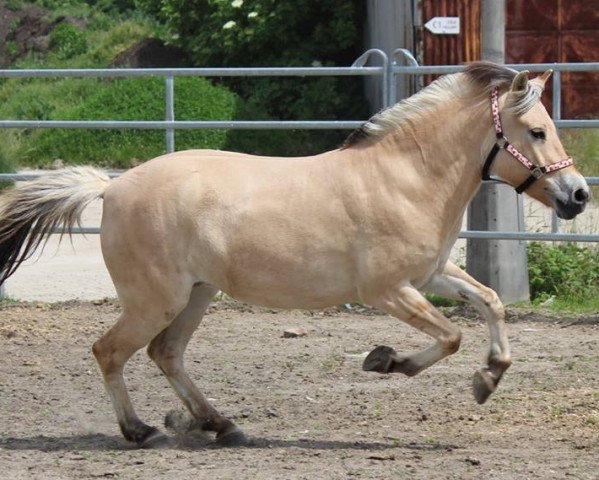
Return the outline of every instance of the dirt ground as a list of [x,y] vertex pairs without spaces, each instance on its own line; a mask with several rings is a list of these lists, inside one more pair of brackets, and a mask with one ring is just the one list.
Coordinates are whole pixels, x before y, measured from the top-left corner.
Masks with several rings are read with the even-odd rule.
[[[462,350],[414,378],[362,372],[363,355],[379,343],[405,352],[427,345],[428,338],[391,318],[368,311],[278,312],[220,303],[212,308],[190,345],[186,356],[188,369],[199,386],[222,412],[234,420],[253,439],[249,447],[216,448],[209,437],[171,434],[171,445],[162,449],[138,450],[121,438],[90,349],[94,340],[113,323],[120,307],[112,301],[90,303],[32,304],[5,304],[0,307],[0,476],[7,479],[154,478],[177,479],[344,479],[355,478],[380,479],[599,479],[599,316],[568,318],[511,309],[509,330],[515,363],[487,404],[478,407],[470,392],[470,377],[481,364],[489,341],[486,328],[470,311],[460,308],[446,311],[464,330]],[[141,351],[130,361],[127,374],[131,395],[141,417],[152,425],[162,425],[165,413],[181,406],[163,376]],[[309,333],[303,338],[282,338],[287,327],[304,327]]]

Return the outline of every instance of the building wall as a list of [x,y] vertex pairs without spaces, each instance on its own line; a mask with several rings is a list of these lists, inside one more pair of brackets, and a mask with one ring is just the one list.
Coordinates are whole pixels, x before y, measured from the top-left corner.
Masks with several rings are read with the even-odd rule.
[[[506,20],[506,63],[599,62],[599,0],[506,0],[507,11]],[[421,63],[425,65],[457,64],[480,59],[480,0],[422,0],[418,2],[423,24],[414,26],[415,48]],[[599,114],[599,97],[596,93],[599,83],[599,73],[565,73],[562,78],[562,118],[595,117]],[[459,16],[461,23],[461,35],[434,35],[422,26],[430,19],[436,16]],[[544,102],[551,109],[551,95],[544,95]],[[429,83],[433,77],[426,77],[424,83]]]

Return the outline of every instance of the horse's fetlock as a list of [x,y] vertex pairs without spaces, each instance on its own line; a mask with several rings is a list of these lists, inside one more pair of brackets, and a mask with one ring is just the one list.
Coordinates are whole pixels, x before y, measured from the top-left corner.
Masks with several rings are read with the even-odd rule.
[[443,345],[443,349],[449,354],[456,353],[459,349],[461,342],[461,337],[462,335],[460,331],[455,332],[450,334],[446,336],[441,340]]
[[494,356],[490,357],[488,363],[490,367],[494,367],[503,371],[507,370],[512,364],[512,359],[508,356]]

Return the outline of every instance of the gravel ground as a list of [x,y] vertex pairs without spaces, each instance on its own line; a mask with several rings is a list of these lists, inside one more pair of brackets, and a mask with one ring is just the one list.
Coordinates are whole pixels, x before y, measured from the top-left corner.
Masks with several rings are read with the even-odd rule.
[[[599,479],[599,316],[567,317],[510,309],[510,336],[515,362],[488,403],[478,407],[469,391],[472,372],[481,365],[489,341],[486,327],[466,308],[447,310],[465,333],[461,351],[414,378],[361,372],[363,355],[379,343],[394,346],[400,353],[427,345],[428,338],[389,317],[371,312],[277,312],[221,303],[212,308],[190,344],[186,358],[190,374],[215,405],[252,437],[251,447],[216,449],[211,438],[171,432],[171,446],[158,450],[138,450],[121,438],[90,349],[92,342],[115,321],[120,306],[110,302],[5,304],[0,305],[0,345],[3,360],[0,366],[0,471],[5,479],[157,478],[166,479],[355,479]],[[159,427],[166,413],[181,406],[157,368],[140,351],[131,361],[126,372],[132,398],[142,419]],[[309,334],[301,338],[282,338],[287,327],[304,327]]]

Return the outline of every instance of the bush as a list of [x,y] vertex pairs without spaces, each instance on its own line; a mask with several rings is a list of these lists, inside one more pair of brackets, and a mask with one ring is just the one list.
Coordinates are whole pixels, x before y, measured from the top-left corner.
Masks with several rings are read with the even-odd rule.
[[[300,0],[293,2],[283,2],[275,0],[136,0],[139,6],[165,24],[171,35],[171,40],[188,51],[196,66],[264,66],[349,65],[362,51],[362,25],[364,2],[357,0],[347,0],[336,2],[323,2],[319,0]],[[267,78],[249,79],[228,78],[222,81],[249,103],[248,113],[263,113],[272,118],[284,120],[301,119],[358,119],[366,117],[368,113],[363,94],[362,78],[332,77],[310,78]],[[290,150],[283,141],[280,146],[266,144],[268,153],[282,155],[302,155],[316,153],[338,145],[348,132],[342,132],[307,131],[289,136],[303,140],[288,142],[296,145],[298,149]],[[259,106],[258,112],[252,112],[251,106]],[[280,133],[276,137],[283,138],[286,134]]]
[[54,50],[59,58],[64,59],[68,59],[86,52],[87,48],[86,38],[84,32],[79,28],[73,25],[66,23],[61,23],[53,29],[50,35],[50,48]]
[[[59,158],[68,164],[91,163],[122,168],[128,167],[138,162],[165,153],[165,133],[160,130],[108,130],[53,129],[29,132],[21,137],[15,157],[31,166],[44,166]],[[164,80],[160,78],[131,79],[112,81],[88,80],[84,87],[72,92],[75,97],[78,91],[84,96],[73,100],[73,106],[55,108],[50,116],[55,119],[75,120],[165,120],[164,93]],[[228,120],[234,118],[238,97],[222,87],[214,86],[204,79],[192,78],[177,78],[175,82],[175,118],[179,120],[204,120],[217,119]],[[189,130],[175,132],[177,150],[193,148],[224,148],[227,132],[223,130]]]
[[584,300],[599,295],[599,248],[593,247],[580,247],[573,243],[569,243],[553,245],[534,242],[528,245],[528,262],[531,296],[531,300],[536,303],[541,302],[553,296],[567,298],[573,300]]

